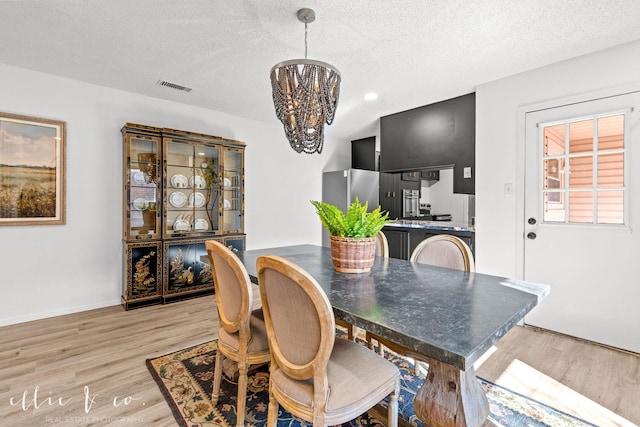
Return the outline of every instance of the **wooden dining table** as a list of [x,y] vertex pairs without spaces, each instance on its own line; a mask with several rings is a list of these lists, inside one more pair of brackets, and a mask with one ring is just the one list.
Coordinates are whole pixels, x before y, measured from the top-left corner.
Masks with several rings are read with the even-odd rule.
[[331,302],[335,317],[399,344],[423,356],[429,365],[428,373],[414,400],[415,413],[427,426],[480,426],[485,422],[489,413],[488,401],[476,377],[473,364],[548,294],[550,289],[548,285],[421,264],[399,259],[377,257],[370,272],[354,274],[337,272],[333,267],[330,248],[314,245],[296,245],[238,252],[253,282],[257,283],[256,259],[264,255],[278,255],[291,261],[303,268],[320,284]]

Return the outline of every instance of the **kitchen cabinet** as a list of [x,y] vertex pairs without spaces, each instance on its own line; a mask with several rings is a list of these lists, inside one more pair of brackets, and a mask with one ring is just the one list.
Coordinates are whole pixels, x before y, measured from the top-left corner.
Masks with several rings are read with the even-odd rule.
[[466,231],[451,231],[429,230],[411,230],[409,233],[409,253],[411,254],[417,245],[427,238],[432,237],[439,234],[445,234],[457,236],[467,244],[475,255],[475,251],[473,239],[474,233]]
[[422,170],[420,174],[422,180],[433,181],[439,181],[440,177],[440,171],[438,170]]
[[411,171],[407,172],[402,172],[401,175],[401,180],[404,181],[409,181],[418,182],[421,180],[421,176],[420,171]]
[[389,212],[389,218],[396,219],[401,218],[402,214],[402,195],[400,187],[400,178],[399,174],[381,173],[379,175],[379,202],[382,210]]
[[244,142],[184,131],[127,123],[122,129],[124,151],[123,160],[123,209],[124,273],[122,300],[126,309],[157,303],[165,303],[180,299],[212,293],[214,289],[211,268],[199,258],[206,253],[204,241],[217,240],[240,250],[244,250]]
[[396,219],[402,218],[403,212],[402,208],[403,204],[403,189],[420,190],[420,181],[403,181],[400,173],[396,173],[392,174],[388,173],[379,173],[379,202],[382,209],[389,212],[389,218]]
[[351,149],[351,169],[359,169],[375,171],[379,169],[378,165],[379,159],[379,152],[376,151],[376,136],[351,141],[352,144]]
[[393,258],[408,260],[410,255],[409,248],[409,233],[404,231],[397,231],[384,229],[383,231],[387,239],[389,247],[389,256]]
[[[381,117],[380,124],[380,171],[388,173],[418,170],[432,168],[443,168],[454,167],[454,193],[475,194],[475,92],[462,96],[390,115]],[[471,171],[470,177],[465,178],[465,168]]]
[[447,234],[456,236],[462,239],[471,249],[475,256],[474,237],[475,234],[473,229],[454,230],[447,226],[448,222],[438,222],[439,225],[433,225],[426,221],[424,226],[413,224],[407,226],[389,225],[384,227],[383,231],[388,240],[390,257],[408,260],[416,247],[425,239],[440,234]]

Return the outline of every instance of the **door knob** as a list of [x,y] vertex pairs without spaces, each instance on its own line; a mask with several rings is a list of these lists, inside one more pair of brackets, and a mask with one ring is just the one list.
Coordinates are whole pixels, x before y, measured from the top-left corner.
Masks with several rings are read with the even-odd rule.
[[527,238],[531,239],[532,240],[536,239],[537,236],[536,233],[532,232],[530,232],[527,234]]
[[536,219],[534,218],[529,218],[528,220],[528,224],[533,225],[537,224],[536,223]]

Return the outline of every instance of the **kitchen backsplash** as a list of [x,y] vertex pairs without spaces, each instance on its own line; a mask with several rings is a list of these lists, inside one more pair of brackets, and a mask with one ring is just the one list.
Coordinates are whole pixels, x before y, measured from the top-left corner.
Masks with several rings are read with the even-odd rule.
[[471,222],[471,220],[475,215],[475,195],[459,194],[453,193],[453,169],[442,169],[440,172],[439,181],[433,183],[429,186],[426,186],[426,181],[422,181],[421,196],[420,203],[431,203],[431,213],[440,214],[451,214],[453,221]]

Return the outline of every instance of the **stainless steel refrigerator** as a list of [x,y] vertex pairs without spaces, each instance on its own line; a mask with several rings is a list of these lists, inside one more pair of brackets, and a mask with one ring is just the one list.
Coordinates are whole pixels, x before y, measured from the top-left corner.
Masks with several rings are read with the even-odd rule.
[[[335,205],[345,212],[348,207],[357,197],[362,204],[368,201],[369,211],[375,209],[379,204],[379,172],[375,171],[355,169],[348,169],[338,171],[324,172],[322,184],[322,201]],[[323,228],[323,245],[328,246],[330,241],[328,232]]]

